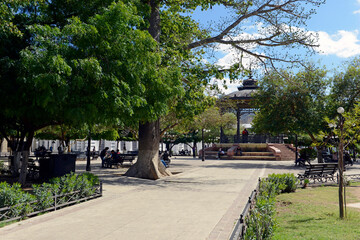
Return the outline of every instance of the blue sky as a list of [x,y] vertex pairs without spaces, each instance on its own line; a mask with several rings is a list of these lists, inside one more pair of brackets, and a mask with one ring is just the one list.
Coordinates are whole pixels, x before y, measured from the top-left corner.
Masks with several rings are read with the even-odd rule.
[[327,0],[326,4],[321,6],[317,11],[317,13],[308,23],[308,29],[319,33],[320,53],[313,59],[320,59],[322,64],[326,65],[328,68],[337,67],[346,61],[347,61],[360,54],[359,29],[360,31],[360,0]]
[[[307,30],[317,33],[319,37],[318,44],[321,46],[316,50],[316,54],[310,57],[308,60],[319,61],[321,65],[325,65],[328,70],[338,69],[343,63],[352,59],[360,54],[360,0],[327,0],[325,4],[317,8],[317,12],[307,23]],[[214,7],[212,11],[203,12],[199,11],[196,11],[195,15],[200,21],[205,26],[212,22],[216,21],[222,16],[227,15],[225,9],[218,7]],[[226,62],[231,61],[231,49],[224,48],[217,56],[221,59],[218,59],[218,63],[226,64]],[[237,84],[229,85],[229,89],[224,92],[228,93],[234,91],[239,84],[238,82]]]

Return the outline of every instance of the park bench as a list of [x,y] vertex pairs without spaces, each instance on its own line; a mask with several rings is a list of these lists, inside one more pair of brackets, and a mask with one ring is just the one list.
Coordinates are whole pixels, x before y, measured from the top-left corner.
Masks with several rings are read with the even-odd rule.
[[132,164],[135,159],[136,155],[134,154],[119,154],[117,159],[113,159],[111,158],[105,159],[105,167],[112,168],[112,166],[116,166],[118,168],[119,166],[123,166],[123,163],[126,161]]
[[304,173],[298,175],[299,180],[302,182],[306,179],[313,180],[315,184],[316,181],[321,182],[326,182],[329,180],[335,181],[334,176],[337,170],[338,164],[332,163],[321,163],[319,164],[313,164],[307,165],[306,169]]

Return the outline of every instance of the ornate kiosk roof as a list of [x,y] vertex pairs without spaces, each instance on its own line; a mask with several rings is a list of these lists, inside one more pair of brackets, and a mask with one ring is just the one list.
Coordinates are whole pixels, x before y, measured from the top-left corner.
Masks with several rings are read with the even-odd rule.
[[249,104],[250,100],[252,100],[252,98],[253,94],[257,92],[259,87],[257,84],[257,80],[254,80],[250,74],[249,79],[243,80],[243,85],[238,87],[238,91],[233,92],[224,96],[223,100],[227,99],[232,100],[237,103],[238,107],[243,108],[252,108]]

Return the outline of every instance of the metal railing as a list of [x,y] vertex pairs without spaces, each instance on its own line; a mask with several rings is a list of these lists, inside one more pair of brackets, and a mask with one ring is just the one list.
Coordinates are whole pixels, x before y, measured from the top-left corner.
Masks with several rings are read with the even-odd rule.
[[[9,206],[0,208],[0,223],[5,223],[13,221],[27,217],[31,217],[36,215],[40,213],[51,211],[55,211],[61,208],[81,202],[93,199],[102,196],[102,182],[100,181],[99,185],[94,186],[94,193],[88,196],[83,196],[80,191],[76,191],[64,194],[55,194],[52,198],[53,202],[52,206],[48,207],[45,209],[39,209],[39,201],[34,201],[27,203],[21,203],[13,206]],[[14,212],[17,207],[23,208],[28,207],[34,211],[24,213],[18,216],[13,217]]]
[[279,143],[283,144],[285,135],[271,136],[273,135],[265,134],[250,134],[246,136],[242,135],[236,136],[238,135],[225,135],[221,136],[220,141],[221,139],[221,143]]
[[260,177],[256,187],[251,193],[247,202],[240,216],[236,223],[232,233],[229,239],[232,240],[237,240],[242,239],[246,231],[247,226],[246,221],[246,219],[249,215],[251,211],[254,207],[256,202],[256,198],[259,192],[260,184],[261,180]]

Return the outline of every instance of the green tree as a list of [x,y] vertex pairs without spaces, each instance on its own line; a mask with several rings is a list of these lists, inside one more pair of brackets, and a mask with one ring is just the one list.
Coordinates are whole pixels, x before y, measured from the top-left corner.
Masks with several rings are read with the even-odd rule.
[[350,111],[360,99],[360,58],[356,58],[346,63],[345,63],[343,71],[337,71],[332,78],[332,86],[330,94],[331,100],[332,112],[336,114],[336,109],[341,106],[347,111]]
[[[252,57],[265,66],[273,66],[277,62],[296,62],[300,59],[294,59],[288,55],[288,50],[295,46],[313,47],[315,39],[309,34],[301,30],[308,18],[314,13],[314,9],[305,7],[305,5],[317,7],[325,1],[297,0],[279,2],[273,0],[267,1],[263,0],[245,1],[210,1],[204,0],[190,1],[177,0],[171,1],[149,0],[141,3],[149,7],[149,12],[145,17],[148,21],[148,31],[158,44],[163,54],[161,59],[161,63],[157,66],[160,73],[172,66],[177,75],[172,74],[172,86],[176,89],[184,90],[193,85],[197,86],[207,85],[212,76],[222,79],[227,73],[233,81],[244,68],[242,60],[246,57]],[[130,168],[126,175],[145,178],[155,179],[168,174],[159,162],[158,153],[158,145],[160,141],[160,122],[159,118],[169,111],[169,105],[176,96],[172,95],[163,96],[157,95],[153,104],[157,109],[161,109],[160,114],[153,114],[154,110],[139,111],[139,154],[137,163]],[[192,17],[192,12],[197,8],[205,11],[217,5],[226,7],[234,18],[220,24],[221,29],[215,28],[213,32],[200,29],[199,25]],[[204,56],[203,51],[220,45],[225,45],[233,48],[239,55],[240,60],[227,69],[211,64],[205,64],[201,60]],[[250,23],[260,27],[257,32],[252,35],[241,35]],[[159,83],[165,81],[164,76],[159,76]],[[169,91],[165,86],[160,91]],[[155,89],[149,88],[150,93]],[[180,90],[177,94],[183,94]]]
[[[69,1],[65,3],[61,1],[19,1],[5,6],[12,14],[12,23],[21,33],[9,34],[0,39],[2,46],[0,59],[1,65],[1,88],[0,92],[3,96],[7,96],[1,103],[1,121],[7,124],[1,127],[2,133],[12,129],[20,131],[20,143],[17,148],[26,158],[35,131],[47,126],[54,125],[82,126],[85,124],[90,127],[99,123],[107,125],[116,123],[120,119],[127,120],[129,116],[134,115],[134,108],[147,104],[144,95],[146,87],[142,79],[155,80],[150,76],[157,75],[156,66],[160,59],[159,54],[156,50],[156,43],[147,32],[140,29],[144,23],[133,4],[114,3],[107,8],[107,1],[95,1],[85,2]],[[25,159],[19,181],[24,184],[27,164]],[[79,3],[86,8],[74,8]],[[26,136],[26,145],[22,144]]]
[[[319,140],[317,136],[319,133],[328,131],[328,125],[324,119],[329,113],[327,108],[328,98],[327,93],[330,81],[326,78],[326,71],[318,68],[310,67],[296,74],[289,72],[282,71],[281,74],[274,72],[268,75],[264,76],[260,84],[261,87],[255,96],[255,105],[259,110],[256,114],[253,123],[253,127],[254,131],[259,132],[276,134],[283,133],[307,134],[320,151],[323,144],[323,139]],[[322,158],[318,155],[320,163]]]
[[[179,100],[190,91],[190,95],[199,99],[204,96],[203,90],[214,76],[221,79],[228,74],[232,80],[243,70],[242,59],[250,55],[266,66],[273,65],[277,62],[297,62],[288,56],[286,49],[292,46],[314,46],[314,38],[300,28],[313,13],[313,8],[303,8],[306,4],[317,7],[323,0],[297,0],[285,1],[280,4],[276,0],[230,1],[210,1],[206,0],[188,1],[178,0],[164,1],[158,0],[119,2],[114,3],[108,8],[109,1],[60,1],[19,1],[2,2],[0,11],[10,13],[3,16],[6,21],[0,22],[1,30],[7,34],[1,40],[1,93],[15,93],[2,103],[6,123],[15,122],[21,129],[22,135],[31,141],[34,131],[48,125],[59,124],[75,124],[86,122],[89,126],[98,122],[112,122],[117,117],[129,125],[139,121],[139,155],[137,163],[130,168],[126,175],[154,179],[169,174],[158,161],[158,146],[160,139],[160,117],[165,115],[173,108],[174,100]],[[225,27],[212,32],[201,29],[191,14],[197,7],[205,11],[216,5],[224,6],[232,13],[233,19],[220,25]],[[231,47],[239,54],[240,61],[225,69],[203,61],[205,50],[218,46],[219,43]],[[258,26],[253,35],[241,35],[250,24]],[[191,103],[188,97],[186,103]]]
[[[360,102],[357,102],[351,109],[350,111],[344,112],[344,108],[340,107],[338,109],[339,115],[335,118],[331,120],[327,117],[326,120],[331,128],[333,128],[332,131],[333,134],[338,137],[339,143],[338,141],[339,159],[338,163],[339,173],[339,213],[341,219],[346,218],[346,200],[345,181],[343,173],[344,171],[344,151],[350,144],[354,144],[358,142],[360,138]],[[343,113],[340,113],[342,109]]]

